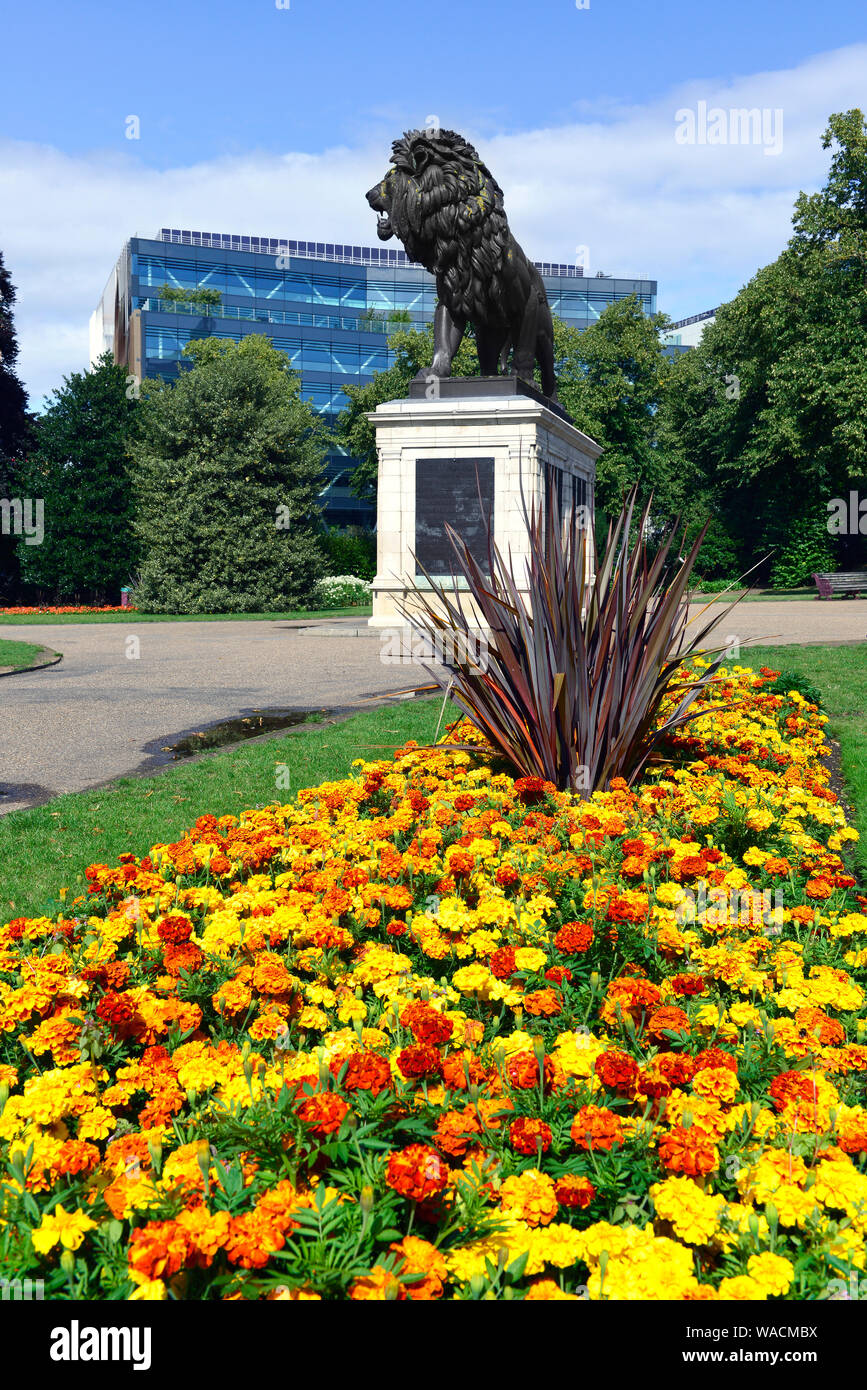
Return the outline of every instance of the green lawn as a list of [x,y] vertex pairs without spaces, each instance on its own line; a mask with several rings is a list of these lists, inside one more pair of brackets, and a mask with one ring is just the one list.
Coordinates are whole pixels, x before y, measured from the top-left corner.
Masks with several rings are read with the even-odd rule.
[[846,795],[854,810],[853,823],[862,837],[855,849],[855,861],[862,877],[867,877],[867,643],[860,645],[829,647],[820,645],[759,647],[744,647],[741,657],[742,664],[758,667],[763,666],[786,673],[801,672],[822,692],[824,708],[831,718],[828,731],[832,739],[839,741],[843,775],[846,785]]
[[4,639],[0,639],[0,669],[11,666],[17,669],[25,669],[35,664],[39,664],[50,659],[47,649],[35,644]]
[[[384,758],[410,737],[421,743],[433,740],[442,704],[440,699],[406,701],[365,712],[340,723],[301,727],[280,737],[256,741],[185,763],[148,777],[122,778],[105,788],[58,797],[43,806],[0,816],[0,920],[51,911],[63,887],[70,898],[82,890],[85,868],[93,861],[115,865],[118,854],[129,850],[142,855],[155,843],[176,840],[199,815],[236,813],[245,808],[288,799],[301,788],[347,776],[353,758]],[[275,765],[283,763],[289,770],[289,789],[277,789]]]
[[120,623],[124,624],[158,622],[192,622],[262,620],[303,620],[324,619],[354,616],[364,620],[371,615],[372,609],[369,605],[328,610],[303,610],[291,612],[235,613],[223,614],[146,614],[130,610],[122,612],[99,614],[61,614],[41,613],[21,615],[5,615],[0,612],[0,627],[7,625],[61,625],[85,623]]

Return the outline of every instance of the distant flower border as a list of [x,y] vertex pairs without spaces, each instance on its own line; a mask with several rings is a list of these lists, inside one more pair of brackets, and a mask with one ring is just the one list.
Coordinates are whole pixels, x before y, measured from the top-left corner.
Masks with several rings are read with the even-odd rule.
[[136,608],[109,605],[101,606],[67,605],[40,605],[36,606],[13,606],[0,608],[0,616],[18,616],[42,614],[62,615],[67,614],[131,613],[138,612]]

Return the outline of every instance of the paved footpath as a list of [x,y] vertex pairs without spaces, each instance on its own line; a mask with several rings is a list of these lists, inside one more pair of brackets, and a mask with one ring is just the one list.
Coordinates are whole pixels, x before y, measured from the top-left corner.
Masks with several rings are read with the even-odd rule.
[[[137,623],[122,624],[2,626],[0,636],[42,644],[63,653],[63,661],[47,669],[0,678],[0,812],[38,804],[57,794],[94,787],[114,777],[155,768],[170,759],[160,750],[183,735],[255,711],[366,708],[373,698],[426,681],[419,666],[382,664],[380,638],[353,619],[307,624],[284,621],[248,621]],[[797,601],[741,604],[720,626],[713,640],[722,643],[735,638],[742,644],[741,659],[747,661],[749,640],[770,644],[867,641],[867,599],[835,602]]]

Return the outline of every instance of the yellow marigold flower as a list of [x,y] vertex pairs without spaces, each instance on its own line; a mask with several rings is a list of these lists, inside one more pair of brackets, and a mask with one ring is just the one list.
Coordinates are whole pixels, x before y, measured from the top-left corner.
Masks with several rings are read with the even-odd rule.
[[764,1287],[747,1275],[741,1275],[722,1279],[719,1288],[719,1297],[724,1300],[739,1301],[764,1301],[768,1296]]
[[581,1233],[567,1224],[557,1223],[536,1231],[533,1236],[530,1249],[536,1258],[562,1269],[569,1268],[580,1259],[583,1246]]
[[34,1249],[40,1254],[47,1254],[58,1242],[67,1250],[77,1250],[90,1230],[96,1229],[97,1223],[89,1218],[83,1210],[79,1208],[74,1212],[67,1212],[59,1202],[53,1214],[46,1213],[38,1227],[32,1231],[31,1236]]
[[531,1168],[518,1175],[507,1177],[501,1186],[499,1196],[503,1210],[533,1226],[548,1225],[558,1213],[559,1206],[553,1181],[537,1169]]
[[770,1252],[764,1252],[750,1257],[747,1265],[749,1275],[765,1292],[766,1296],[777,1296],[785,1294],[790,1288],[794,1278],[794,1267],[789,1260]]
[[531,972],[536,972],[546,965],[548,959],[546,952],[540,949],[531,947],[520,947],[515,952],[516,969]]
[[674,1176],[651,1187],[650,1192],[659,1218],[670,1222],[678,1238],[690,1244],[701,1245],[708,1243],[716,1232],[721,1214],[726,1205],[724,1197],[707,1195],[690,1178]]
[[[128,1301],[164,1301],[168,1299],[168,1290],[166,1284],[160,1279],[140,1281],[137,1288],[128,1296]],[[131,1278],[135,1277],[131,1271]]]

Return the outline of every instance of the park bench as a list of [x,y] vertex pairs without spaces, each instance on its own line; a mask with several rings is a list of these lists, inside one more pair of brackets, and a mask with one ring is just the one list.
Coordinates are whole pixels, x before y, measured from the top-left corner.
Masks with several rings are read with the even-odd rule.
[[867,572],[840,572],[836,573],[816,573],[812,575],[818,589],[818,597],[822,599],[831,599],[838,593],[853,597],[862,594],[867,595]]

